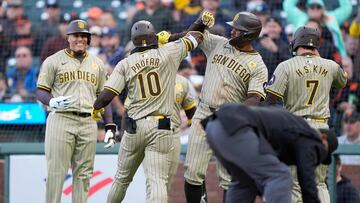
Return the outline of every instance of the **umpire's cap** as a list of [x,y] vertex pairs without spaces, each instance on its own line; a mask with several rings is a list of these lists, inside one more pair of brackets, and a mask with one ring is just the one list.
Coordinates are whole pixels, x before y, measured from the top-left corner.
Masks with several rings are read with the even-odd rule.
[[155,29],[151,22],[143,20],[137,22],[132,26],[131,33],[131,39],[135,47],[145,47],[149,46],[156,45],[158,44],[158,40],[156,34]]
[[301,46],[308,47],[318,48],[320,44],[320,32],[316,29],[308,27],[302,26],[297,29],[294,34],[293,39],[290,43],[290,50],[291,52],[295,52],[297,48]]
[[242,38],[245,38],[245,40],[250,41],[258,38],[262,28],[262,25],[260,19],[255,15],[249,12],[238,12],[234,17],[232,21],[226,23],[235,28],[240,30],[244,33],[243,34]]
[[322,161],[323,164],[330,164],[332,159],[331,158],[331,154],[337,149],[338,145],[338,141],[334,131],[333,130],[325,129],[319,129],[320,133],[325,134],[327,135],[328,149],[328,154],[325,160]]

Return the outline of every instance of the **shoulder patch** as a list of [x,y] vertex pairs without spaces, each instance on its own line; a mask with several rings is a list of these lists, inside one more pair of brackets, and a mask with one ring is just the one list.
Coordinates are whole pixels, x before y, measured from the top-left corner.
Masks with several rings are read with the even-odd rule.
[[94,63],[90,66],[92,66],[92,68],[96,69],[100,66],[98,64]]
[[249,67],[254,68],[257,66],[257,63],[253,61],[250,61],[248,64]]

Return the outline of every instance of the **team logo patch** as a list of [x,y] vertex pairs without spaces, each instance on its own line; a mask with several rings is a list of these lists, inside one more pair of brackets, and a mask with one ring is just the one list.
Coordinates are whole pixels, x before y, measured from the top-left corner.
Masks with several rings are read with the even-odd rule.
[[176,83],[176,85],[175,86],[178,91],[181,91],[183,88],[181,83]]
[[79,21],[78,24],[78,28],[83,29],[85,28],[85,23],[81,21]]
[[99,67],[98,64],[94,63],[90,66],[92,66],[92,68],[97,69]]
[[251,61],[248,63],[249,67],[254,68],[257,66],[256,62]]

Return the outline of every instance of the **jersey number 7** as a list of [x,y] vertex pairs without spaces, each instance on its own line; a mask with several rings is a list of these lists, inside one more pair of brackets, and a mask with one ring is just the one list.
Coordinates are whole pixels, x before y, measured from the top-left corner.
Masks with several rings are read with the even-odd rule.
[[309,89],[309,93],[310,93],[307,100],[306,105],[309,106],[314,104],[314,99],[318,90],[319,86],[319,80],[306,80],[305,83],[307,89]]

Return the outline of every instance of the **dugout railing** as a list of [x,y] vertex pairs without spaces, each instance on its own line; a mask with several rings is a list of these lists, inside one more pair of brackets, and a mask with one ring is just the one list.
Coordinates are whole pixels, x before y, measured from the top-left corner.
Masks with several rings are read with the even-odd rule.
[[[4,161],[4,176],[3,182],[4,190],[3,203],[9,203],[9,187],[10,161],[9,159],[10,155],[35,155],[44,154],[44,143],[0,143],[0,156]],[[333,161],[329,168],[329,176],[328,181],[330,197],[331,203],[336,203],[336,167],[335,162],[333,157]],[[360,147],[355,145],[339,145],[338,149],[333,153],[340,155],[360,155]],[[119,147],[117,143],[113,148],[107,149],[104,148],[104,143],[97,143],[96,150],[96,154],[117,154]],[[182,146],[181,152],[183,153],[186,152],[186,146]]]

